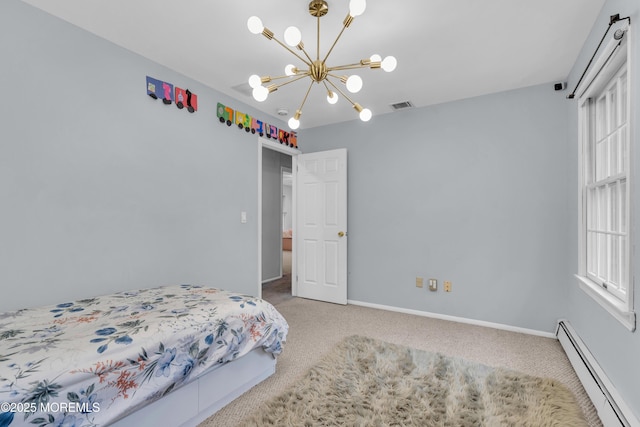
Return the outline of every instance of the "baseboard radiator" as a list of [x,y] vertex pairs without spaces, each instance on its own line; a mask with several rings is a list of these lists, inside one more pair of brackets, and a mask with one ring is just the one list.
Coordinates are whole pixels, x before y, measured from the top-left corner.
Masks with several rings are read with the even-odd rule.
[[559,320],[556,335],[589,397],[595,407],[604,427],[640,427],[640,423],[623,401],[617,391],[586,346],[567,320]]

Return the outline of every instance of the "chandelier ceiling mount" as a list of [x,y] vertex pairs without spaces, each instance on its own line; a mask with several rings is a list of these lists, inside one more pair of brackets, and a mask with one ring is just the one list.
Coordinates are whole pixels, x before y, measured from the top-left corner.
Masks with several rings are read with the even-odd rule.
[[327,2],[323,0],[313,0],[309,5],[309,12],[312,16],[317,17],[321,17],[327,14],[329,10]]

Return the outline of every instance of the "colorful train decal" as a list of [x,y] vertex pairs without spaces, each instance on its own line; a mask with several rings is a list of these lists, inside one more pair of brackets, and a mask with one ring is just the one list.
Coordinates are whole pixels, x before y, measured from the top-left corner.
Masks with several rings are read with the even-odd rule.
[[178,109],[182,109],[186,107],[190,113],[197,111],[197,96],[187,89],[183,89],[166,82],[161,81],[148,76],[146,78],[147,94],[154,99],[162,99],[164,104],[169,105],[175,102]]
[[197,95],[193,94],[189,89],[183,89],[176,87],[175,92],[176,104],[177,108],[182,109],[186,107],[190,113],[197,111]]
[[298,148],[297,141],[297,136],[296,132],[290,132],[280,129],[273,125],[264,122],[239,111],[233,109],[221,103],[217,103],[216,114],[220,123],[224,123],[228,126],[236,125],[240,130],[244,129],[248,133],[257,134],[268,139],[272,139],[291,147]]
[[[217,102],[216,114],[220,122],[230,126],[234,125],[240,130],[244,129],[246,133],[258,134],[259,136],[274,140],[293,148],[298,148],[297,136],[296,132],[289,132],[244,113]],[[147,95],[154,99],[161,99],[164,104],[169,105],[175,103],[178,109],[182,109],[186,108],[190,113],[197,111],[198,107],[198,97],[189,90],[180,88],[169,83],[147,76],[146,77],[146,85]]]

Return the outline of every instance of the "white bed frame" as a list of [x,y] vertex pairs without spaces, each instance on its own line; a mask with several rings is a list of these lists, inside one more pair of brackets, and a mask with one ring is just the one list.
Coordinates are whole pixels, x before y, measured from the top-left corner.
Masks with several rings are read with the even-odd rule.
[[223,407],[257,384],[269,377],[275,372],[276,360],[274,356],[259,348],[233,361],[218,367],[206,373],[180,388],[173,391],[166,396],[128,415],[111,425],[115,427],[154,427],[158,426],[177,427],[194,427],[215,413]]

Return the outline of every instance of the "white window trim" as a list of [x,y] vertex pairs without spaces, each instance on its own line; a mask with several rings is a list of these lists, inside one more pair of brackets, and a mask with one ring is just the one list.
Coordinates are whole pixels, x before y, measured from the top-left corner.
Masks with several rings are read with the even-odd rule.
[[[581,275],[577,274],[574,276],[578,279],[580,288],[588,295],[594,299],[597,303],[611,314],[615,318],[632,332],[635,330],[636,319],[635,312],[629,309],[626,303],[622,302],[591,280]],[[630,288],[632,286],[630,282]]]
[[[633,306],[635,284],[632,261],[634,252],[631,238],[634,231],[633,215],[629,215],[627,226],[629,231],[629,266],[628,301],[625,302],[617,298],[586,276],[586,238],[585,234],[586,226],[586,221],[584,185],[584,162],[585,156],[584,147],[585,121],[581,116],[578,121],[581,125],[579,132],[579,192],[578,196],[579,204],[579,255],[578,272],[575,276],[581,289],[630,331],[634,331],[636,326],[636,317]],[[593,90],[592,84],[597,81],[601,71],[604,67],[609,66],[619,55],[613,52],[618,48],[619,42],[612,37],[591,70],[577,89],[579,114],[583,115],[582,106]],[[629,125],[630,129],[629,148],[629,163],[628,178],[634,177],[633,146],[635,139],[635,128],[633,101],[629,108]],[[628,76],[633,76],[631,52],[631,27],[626,25],[622,27],[627,33],[620,48],[626,49],[626,56]],[[632,194],[631,179],[627,179],[627,187],[628,195]],[[629,196],[627,202],[627,208],[633,213],[633,207]],[[628,88],[630,95],[632,92],[631,86],[638,83],[630,81]]]

